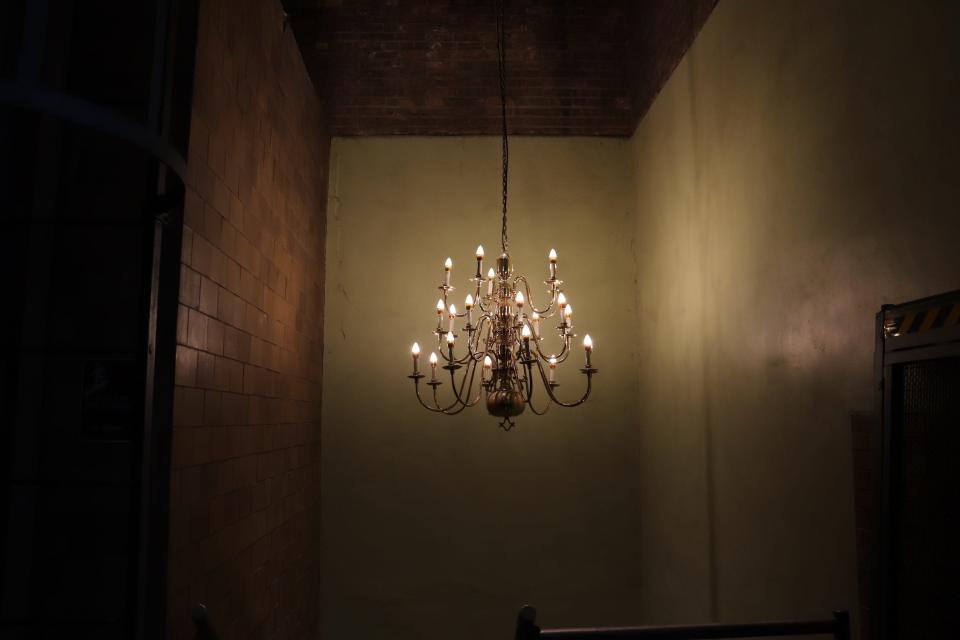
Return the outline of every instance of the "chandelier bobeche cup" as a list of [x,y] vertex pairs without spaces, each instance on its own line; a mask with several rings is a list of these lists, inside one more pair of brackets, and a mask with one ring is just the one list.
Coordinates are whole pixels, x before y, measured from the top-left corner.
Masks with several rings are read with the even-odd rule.
[[[562,281],[557,278],[557,252],[551,248],[549,255],[548,278],[545,282],[549,302],[543,309],[535,306],[526,276],[515,275],[508,251],[507,230],[507,207],[509,152],[507,131],[504,19],[503,1],[497,3],[497,46],[502,132],[502,199],[501,254],[484,278],[483,271],[484,250],[480,245],[476,252],[477,269],[472,281],[473,292],[466,295],[463,313],[448,299],[455,288],[451,285],[452,259],[446,258],[444,281],[439,287],[441,296],[436,305],[437,325],[435,331],[439,353],[445,363],[441,368],[448,373],[452,393],[448,394],[449,400],[441,401],[439,387],[444,384],[437,371],[440,361],[435,351],[430,354],[430,380],[425,384],[432,389],[425,402],[419,382],[426,377],[419,368],[420,346],[415,342],[412,347],[413,371],[411,375],[419,403],[430,411],[452,415],[478,403],[483,396],[488,412],[501,419],[500,426],[507,431],[515,425],[512,418],[522,413],[527,405],[537,416],[545,413],[552,403],[571,408],[585,402],[591,393],[593,375],[598,372],[591,364],[593,344],[589,334],[584,336],[585,366],[579,370],[586,376],[586,389],[578,400],[563,403],[557,396],[556,368],[570,357],[573,338],[573,309],[562,291]],[[557,318],[556,332],[559,339],[559,350],[546,355],[542,328]],[[539,381],[545,390],[546,402],[538,409],[534,393]],[[457,320],[463,322],[458,332]]]
[[[462,313],[448,300],[455,288],[450,284],[453,265],[449,257],[444,264],[445,278],[439,289],[442,295],[436,304],[437,325],[434,331],[443,365],[434,351],[429,357],[430,375],[426,385],[432,388],[425,401],[419,382],[427,376],[419,371],[420,346],[415,342],[412,347],[413,373],[408,377],[414,380],[417,398],[424,407],[432,411],[452,415],[478,403],[483,395],[489,413],[500,418],[504,430],[515,426],[512,418],[522,413],[527,405],[537,415],[544,414],[552,403],[567,407],[574,407],[586,401],[592,389],[592,377],[597,371],[591,364],[593,344],[588,333],[583,339],[585,366],[579,370],[586,376],[586,390],[579,399],[572,402],[562,402],[557,396],[556,368],[571,356],[573,338],[573,309],[562,291],[562,281],[557,278],[557,253],[551,249],[549,256],[549,277],[545,282],[549,303],[542,309],[534,305],[527,277],[514,274],[510,256],[504,252],[484,277],[482,272],[484,253],[482,245],[476,252],[477,272],[471,281],[473,291],[466,296]],[[559,342],[559,351],[547,354],[544,349],[544,329],[555,317],[558,322],[556,332]],[[437,373],[438,366],[448,373],[452,392],[448,401],[440,401],[439,389],[446,375]],[[534,394],[539,382],[544,388],[546,401],[538,409]]]

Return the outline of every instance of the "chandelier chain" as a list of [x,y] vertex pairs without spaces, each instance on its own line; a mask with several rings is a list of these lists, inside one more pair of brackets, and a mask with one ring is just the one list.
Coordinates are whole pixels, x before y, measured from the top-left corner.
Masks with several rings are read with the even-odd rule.
[[497,48],[502,130],[502,219],[501,242],[502,250],[505,254],[508,250],[507,229],[508,174],[509,160],[509,152],[507,130],[506,91],[505,56],[504,0],[496,0],[497,12]]

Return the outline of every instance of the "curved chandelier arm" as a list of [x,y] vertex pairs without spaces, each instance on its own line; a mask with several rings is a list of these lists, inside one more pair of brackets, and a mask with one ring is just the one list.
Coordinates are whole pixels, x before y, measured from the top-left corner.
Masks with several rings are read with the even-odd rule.
[[[460,391],[457,390],[453,370],[451,370],[451,383],[454,394],[456,398],[456,403],[462,405],[455,413],[458,413],[467,407],[474,406],[479,402],[482,392],[480,388],[478,388],[477,396],[471,402],[470,397],[471,388],[473,388],[477,363],[473,361],[472,365],[468,365],[469,369],[469,383],[467,383],[468,375],[465,371],[460,387]],[[464,392],[464,386],[466,390],[466,395]],[[463,395],[467,398],[463,400]]]
[[[489,323],[490,319],[488,315],[484,314],[478,321],[472,332],[474,337],[471,338],[468,342],[468,355],[470,358],[477,359],[477,355],[486,355],[486,349],[479,351],[480,341],[481,341],[480,337],[482,332],[484,323]],[[489,335],[489,328],[488,330],[488,337]]]
[[434,387],[434,404],[437,405],[433,407],[424,402],[420,390],[418,381],[416,380],[415,385],[416,396],[420,404],[425,408],[432,412],[437,413],[448,413],[442,409],[436,401],[436,387]]
[[577,401],[569,403],[565,403],[558,399],[554,393],[552,386],[548,381],[542,365],[538,360],[537,365],[546,390],[551,400],[558,405],[565,407],[575,407],[583,403],[589,398],[592,388],[592,377],[596,370],[594,369],[581,369],[587,377],[587,387],[582,397]]
[[[552,356],[557,358],[557,364],[562,364],[568,357],[571,351],[570,346],[571,340],[569,335],[565,336],[562,348],[559,354],[555,354]],[[540,340],[536,340],[535,349],[539,358],[544,362],[548,362],[551,356],[546,355],[541,351]]]
[[452,358],[448,355],[449,347],[446,346],[445,340],[442,336],[446,334],[438,334],[438,349],[443,360],[449,364],[453,364],[466,365],[477,359],[477,352],[475,349],[480,345],[480,331],[479,326],[468,336],[467,345],[467,353],[459,358]]
[[534,388],[532,372],[531,371],[532,366],[529,362],[526,366],[528,372],[527,377],[527,384],[526,403],[535,415],[541,416],[547,413],[551,405],[549,399],[542,410],[538,410],[533,403],[533,396]]
[[558,291],[556,287],[552,287],[552,297],[547,307],[542,310],[535,306],[530,289],[529,283],[526,277],[522,275],[517,275],[514,279],[514,284],[522,282],[524,286],[525,292],[532,311],[537,313],[543,318],[550,318],[554,316],[557,310],[554,306],[556,303]]
[[[443,413],[447,415],[456,415],[465,409],[467,405],[459,400],[459,396],[449,405],[445,407],[440,406],[437,389],[440,384],[431,384],[433,387],[433,393],[434,407],[430,407],[424,403],[420,397],[419,388],[417,385],[417,396],[422,405],[435,412],[439,413]],[[451,383],[454,388],[454,394],[457,395],[455,384],[453,377],[453,372],[451,372]]]

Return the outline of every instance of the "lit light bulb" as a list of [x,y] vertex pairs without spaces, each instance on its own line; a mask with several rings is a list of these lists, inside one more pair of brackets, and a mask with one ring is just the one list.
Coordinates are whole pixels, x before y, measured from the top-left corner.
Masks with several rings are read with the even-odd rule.
[[488,284],[487,295],[489,296],[493,294],[494,281],[496,276],[493,268],[490,268],[487,275],[488,280]]
[[445,309],[444,301],[442,299],[438,299],[437,306],[436,304],[437,313],[438,315],[442,315]]
[[525,302],[525,299],[522,292],[519,290],[516,294],[515,299],[516,304],[518,308],[522,308]]
[[469,310],[473,307],[474,303],[474,302],[473,298],[471,294],[467,294],[465,302],[465,307],[468,311]]
[[416,341],[412,346],[412,354],[414,357],[419,356],[421,350],[419,345]]
[[455,316],[457,312],[456,313],[456,308],[454,304],[449,305],[449,315],[451,316]]
[[454,333],[451,331],[447,333],[446,338],[447,343],[452,346],[455,342],[455,338]]
[[557,365],[557,360],[556,356],[551,356],[549,359],[549,366],[551,369],[555,369]]
[[454,330],[454,326],[456,317],[456,308],[454,304],[450,304],[449,311],[449,324],[448,337],[453,334]]
[[557,262],[557,254],[555,250],[556,249],[551,249],[549,253],[549,260],[552,264]]
[[416,342],[414,342],[411,349],[413,360],[413,375],[415,376],[419,374],[418,365],[420,350],[420,345]]
[[529,339],[531,336],[531,331],[528,325],[524,323],[522,330],[521,329],[521,334],[524,339]]
[[444,267],[446,271],[450,271],[452,268],[452,259],[449,257],[445,260]]
[[588,351],[592,351],[593,347],[593,342],[589,334],[586,334],[584,338],[583,343],[584,348]]
[[531,316],[531,320],[533,324],[532,328],[535,336],[539,338],[540,328],[539,326],[540,322],[540,316],[535,310]]
[[437,365],[438,361],[437,355],[435,352],[431,352],[429,360],[431,367],[431,382],[436,382]]
[[559,305],[562,309],[566,307],[567,305],[567,300],[565,295],[562,291],[558,296],[557,300]]
[[572,304],[567,303],[564,313],[565,317],[569,320],[571,317],[573,312],[572,309]]
[[450,282],[452,266],[452,261],[449,256],[445,261],[444,265],[445,271],[445,282],[444,287],[449,288],[450,286]]
[[555,356],[551,356],[548,362],[549,366],[548,377],[548,382],[552,385],[555,381],[555,372],[557,364],[557,359]]
[[438,358],[436,352],[431,352],[431,354],[429,360],[431,365],[435,367],[436,366],[438,362]]
[[488,354],[484,359],[483,364],[484,370],[488,371],[492,369],[492,365],[493,363],[491,358]]
[[482,260],[484,256],[484,250],[482,246],[483,245],[479,245],[476,250],[476,257],[478,260]]

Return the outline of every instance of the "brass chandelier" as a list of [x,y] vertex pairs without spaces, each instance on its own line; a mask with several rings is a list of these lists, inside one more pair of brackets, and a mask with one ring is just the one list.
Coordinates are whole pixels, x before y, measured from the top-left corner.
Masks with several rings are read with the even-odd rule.
[[[541,309],[534,304],[528,279],[523,275],[514,275],[507,239],[507,195],[509,154],[507,133],[504,24],[503,0],[497,0],[497,46],[502,128],[502,202],[501,253],[484,278],[483,270],[484,249],[479,245],[476,252],[476,274],[468,280],[473,291],[465,297],[463,313],[448,301],[454,289],[451,283],[453,264],[449,256],[444,263],[445,278],[439,288],[441,295],[436,304],[437,324],[435,331],[440,359],[435,351],[429,356],[430,378],[425,384],[432,389],[425,402],[419,383],[426,377],[419,368],[420,346],[415,342],[412,347],[413,371],[408,377],[414,381],[416,396],[421,405],[432,412],[454,415],[478,403],[483,395],[489,414],[501,418],[500,426],[507,431],[515,425],[513,418],[529,407],[534,414],[543,415],[552,404],[573,408],[586,401],[592,390],[592,377],[598,370],[591,363],[593,344],[589,334],[584,336],[585,366],[579,370],[586,376],[586,389],[578,400],[563,403],[557,396],[556,367],[567,360],[572,351],[573,331],[573,309],[562,290],[563,281],[557,278],[557,252],[551,248],[548,258],[548,279],[544,281],[549,302]],[[556,333],[559,339],[559,351],[547,355],[540,326],[557,317]],[[443,385],[436,372],[441,358],[446,363],[439,367],[449,373],[452,398],[446,401],[440,399],[439,387]],[[545,391],[546,401],[539,409],[535,403],[534,394],[538,378]],[[464,353],[457,356],[458,340]],[[466,321],[460,328],[458,321]]]

